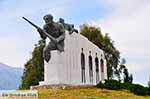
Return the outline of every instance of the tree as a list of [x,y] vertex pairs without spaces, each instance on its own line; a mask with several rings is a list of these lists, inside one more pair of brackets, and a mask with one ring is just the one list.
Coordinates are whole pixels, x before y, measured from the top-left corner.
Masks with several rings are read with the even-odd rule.
[[116,76],[120,82],[121,80],[121,76],[124,76],[123,80],[126,82],[131,82],[132,84],[133,77],[132,73],[129,77],[129,73],[128,70],[125,65],[126,61],[124,57],[120,63],[120,53],[118,49],[114,46],[114,42],[110,37],[108,33],[107,32],[104,36],[102,33],[99,27],[90,26],[86,24],[84,24],[81,26],[80,33],[84,36],[88,38],[88,40],[89,40],[99,47],[101,49],[105,52],[104,53],[107,63],[107,71],[108,79],[111,79]]
[[32,53],[32,55],[31,59],[29,59],[25,65],[24,72],[22,78],[22,82],[20,86],[20,89],[29,89],[30,87],[30,86],[34,85],[38,85],[39,81],[45,80],[44,79],[44,68],[43,53],[43,49],[45,45],[45,41],[43,40],[39,40],[38,44],[35,44],[35,47]]
[[150,87],[150,78],[149,76],[148,87]]
[[129,82],[129,76],[128,69],[126,67],[123,72],[124,74],[124,82]]
[[133,75],[131,73],[129,77],[129,82],[132,83],[133,81]]
[[104,35],[102,33],[100,29],[101,28],[90,26],[85,24],[81,26],[80,33],[84,36],[88,38],[88,40],[89,40],[99,47],[101,49],[104,51],[104,54],[107,61],[107,69],[108,79],[114,78],[112,77],[115,75],[119,75],[118,68],[117,70],[118,66],[120,57],[120,52],[116,49],[114,45],[114,41],[112,40],[111,39],[109,35],[108,34],[108,33]]
[[122,60],[119,66],[118,65],[119,69],[120,70],[118,70],[120,75],[119,76],[119,81],[121,81],[121,76],[123,76],[123,81],[125,82],[132,83],[133,79],[133,75],[131,74],[129,74],[128,70],[125,65],[126,61],[123,57]]

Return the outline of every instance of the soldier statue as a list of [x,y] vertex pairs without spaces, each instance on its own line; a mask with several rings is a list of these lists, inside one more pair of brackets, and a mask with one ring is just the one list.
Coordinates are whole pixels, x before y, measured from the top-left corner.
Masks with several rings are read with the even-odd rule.
[[64,51],[64,47],[65,33],[65,29],[63,24],[59,22],[54,22],[53,20],[53,16],[50,14],[48,14],[43,17],[43,18],[45,22],[45,25],[43,27],[43,29],[42,29],[30,21],[24,17],[22,18],[24,19],[29,23],[36,28],[39,33],[41,37],[41,38],[45,40],[47,37],[51,40],[50,41],[46,47],[44,48],[43,52],[43,56],[47,63],[50,60],[51,56],[51,55],[50,51],[53,50],[59,50],[60,52]]
[[45,15],[43,18],[45,22],[45,26],[44,24],[43,29],[40,28],[36,30],[40,33],[41,38],[45,40],[47,37],[48,36],[44,33],[42,32],[44,31],[56,39],[54,40],[53,41],[50,37],[51,42],[50,40],[49,44],[44,48],[43,53],[44,58],[47,62],[49,61],[51,57],[51,53],[49,52],[52,50],[59,50],[60,52],[64,51],[64,47],[65,31],[64,27],[61,23],[55,22],[53,20],[53,16],[51,14]]
[[78,33],[78,30],[76,29],[74,29],[74,25],[73,24],[69,24],[65,23],[64,19],[63,18],[59,18],[59,22],[62,23],[65,29],[68,30],[69,34],[72,34],[74,32]]

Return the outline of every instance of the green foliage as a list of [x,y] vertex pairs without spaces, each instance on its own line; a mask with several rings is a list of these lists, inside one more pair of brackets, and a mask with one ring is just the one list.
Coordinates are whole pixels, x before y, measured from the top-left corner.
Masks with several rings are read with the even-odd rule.
[[121,83],[119,81],[115,80],[111,80],[113,79],[110,80],[106,80],[105,83],[105,88],[107,89],[116,90],[120,90],[121,88]]
[[150,86],[150,79],[149,77],[148,86],[149,88]]
[[128,69],[126,67],[123,72],[124,74],[124,82],[129,82],[129,76]]
[[[126,83],[132,83],[133,79],[133,75],[131,74],[129,74],[128,70],[125,65],[126,61],[124,58],[123,58],[119,66],[118,72],[123,75],[123,81]],[[119,77],[119,81],[121,81],[121,79],[120,75],[118,75]]]
[[104,88],[114,90],[120,90],[121,88],[121,83],[119,81],[111,79],[112,80],[105,80],[105,83],[99,82],[97,85],[98,88]]
[[148,87],[148,95],[150,95],[150,87]]
[[44,78],[44,68],[43,53],[43,49],[45,45],[45,41],[44,40],[40,40],[38,43],[37,45],[36,43],[34,50],[33,50],[31,59],[29,59],[25,65],[24,72],[22,78],[22,82],[20,86],[20,89],[29,89],[30,87],[30,86],[34,85],[38,85],[39,81],[42,81]]
[[102,89],[105,88],[105,84],[101,82],[100,82],[95,86]]
[[138,84],[134,84],[131,88],[130,91],[137,95],[148,95],[148,88],[144,87],[143,86]]
[[116,80],[111,80],[113,79],[109,80],[105,80],[105,83],[99,82],[97,85],[98,88],[102,88],[103,89],[104,88],[114,90],[119,90],[124,89],[128,90],[133,93],[137,95],[141,95],[145,96],[146,95],[150,95],[150,87],[145,87],[141,85],[137,84],[127,83],[122,83]]
[[121,89],[131,90],[131,89],[134,84],[127,82],[123,82],[125,83],[121,83]]

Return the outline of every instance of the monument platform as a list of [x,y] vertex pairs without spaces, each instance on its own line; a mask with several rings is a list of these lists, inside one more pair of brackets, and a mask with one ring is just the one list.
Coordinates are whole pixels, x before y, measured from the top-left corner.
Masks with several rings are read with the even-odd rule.
[[46,89],[74,89],[87,88],[93,88],[97,86],[93,85],[75,85],[61,84],[51,84],[49,85],[43,85],[31,86],[30,89],[33,90]]
[[[100,81],[107,79],[107,69],[106,62],[103,51],[101,50],[95,45],[86,38],[80,34],[74,33],[70,35],[66,32],[66,34],[64,52],[60,52],[57,50],[52,50],[51,53],[51,58],[49,62],[44,61],[44,81],[39,82],[39,88],[48,87],[48,88],[57,85],[57,87],[60,86],[83,86],[93,86],[97,84]],[[84,65],[85,69],[83,71],[82,65]],[[84,55],[84,59],[80,56]],[[89,57],[91,57],[91,60],[89,60]],[[94,60],[97,59],[97,61]],[[103,62],[100,61],[103,60]],[[91,66],[92,68],[92,69],[90,68]]]

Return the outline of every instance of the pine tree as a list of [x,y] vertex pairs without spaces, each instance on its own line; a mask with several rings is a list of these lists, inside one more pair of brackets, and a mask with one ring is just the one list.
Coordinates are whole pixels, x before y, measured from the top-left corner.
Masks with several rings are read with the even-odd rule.
[[148,87],[150,87],[150,78],[149,76]]
[[43,53],[43,49],[45,45],[45,41],[43,40],[39,40],[38,44],[35,44],[35,47],[32,53],[32,55],[31,59],[28,60],[24,67],[25,67],[24,70],[24,72],[22,78],[22,82],[20,86],[20,89],[29,89],[30,87],[30,86],[34,85],[38,85],[39,81],[43,81],[44,79],[44,68]]

